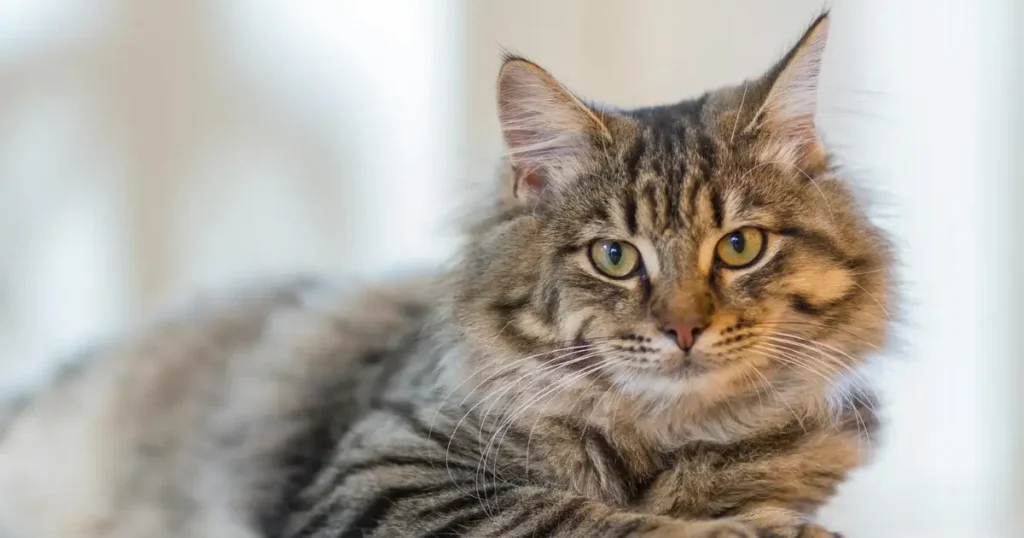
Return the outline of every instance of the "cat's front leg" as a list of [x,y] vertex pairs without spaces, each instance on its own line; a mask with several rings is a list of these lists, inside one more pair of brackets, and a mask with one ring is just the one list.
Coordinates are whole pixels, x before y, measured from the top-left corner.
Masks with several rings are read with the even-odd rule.
[[747,508],[735,517],[757,529],[759,538],[842,538],[842,534],[833,532],[809,520],[806,515],[793,510],[771,505],[754,505]]
[[815,524],[812,520],[816,511],[831,498],[849,471],[863,463],[870,440],[862,433],[872,425],[872,417],[857,415],[851,409],[849,418],[845,415],[833,423],[818,426],[799,424],[759,437],[724,445],[707,443],[694,446],[678,459],[670,470],[657,477],[646,490],[637,508],[644,511],[680,518],[705,518],[726,517],[738,519],[756,528],[765,538],[832,538],[837,535]]
[[285,536],[291,538],[401,538],[446,536],[470,538],[480,537],[505,538],[532,536],[551,538],[760,538],[752,525],[733,519],[694,521],[624,510],[570,491],[543,487],[512,484],[479,475],[475,465],[462,467],[461,462],[448,461],[447,470],[426,458],[397,454],[342,466],[318,496],[320,500],[291,522]]
[[762,530],[758,531],[758,538],[844,538],[841,534],[832,532],[818,525],[811,523],[805,523],[796,525]]

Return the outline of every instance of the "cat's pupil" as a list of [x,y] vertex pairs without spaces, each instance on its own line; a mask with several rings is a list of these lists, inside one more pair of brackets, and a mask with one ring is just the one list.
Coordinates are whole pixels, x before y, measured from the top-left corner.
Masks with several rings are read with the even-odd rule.
[[607,247],[607,253],[609,262],[613,265],[619,265],[622,259],[622,249],[620,243],[610,243]]
[[744,252],[745,248],[745,240],[744,235],[738,232],[734,232],[731,236],[729,240],[732,248],[734,252],[739,253]]

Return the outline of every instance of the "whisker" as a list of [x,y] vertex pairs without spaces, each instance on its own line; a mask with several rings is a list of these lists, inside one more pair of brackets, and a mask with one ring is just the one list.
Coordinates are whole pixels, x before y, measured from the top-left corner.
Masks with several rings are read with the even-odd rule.
[[[593,357],[600,354],[601,351],[592,354],[588,354],[598,346],[588,346],[587,349],[577,350],[572,353],[553,358],[549,363],[542,366],[523,375],[518,381],[518,384],[529,378],[533,378],[527,385],[518,387],[521,394],[527,394],[526,390],[542,379],[543,375],[571,365]],[[480,424],[482,428],[486,427],[487,418],[491,413],[496,405],[500,402],[501,398],[495,398],[484,414]],[[499,390],[496,394],[502,397],[518,385],[515,381],[507,384],[504,388]],[[584,354],[564,362],[556,362],[565,357],[580,353]],[[514,405],[517,403],[514,399],[509,405]],[[480,442],[483,442],[482,437]]]
[[812,367],[813,365],[803,361],[797,356],[793,354],[792,350],[785,350],[778,347],[770,347],[759,344],[752,347],[759,349],[769,350],[775,353],[775,358],[781,361],[801,368],[818,376],[831,385],[834,380],[826,375],[822,372]]
[[[518,388],[521,395],[528,395],[527,390],[543,378],[543,374],[550,373],[569,366],[575,363],[583,361],[599,355],[606,350],[599,350],[595,353],[589,353],[598,347],[592,345],[591,348],[583,351],[584,355],[571,359],[566,362],[559,362],[545,365],[535,371],[529,372],[520,379],[520,382],[530,377],[534,378],[525,386],[519,386],[515,383],[510,383],[499,392],[501,396],[508,393],[512,388]],[[486,427],[486,422],[487,418],[493,411],[495,406],[501,399],[496,397],[485,413],[481,422],[483,427]],[[499,432],[504,424],[503,420],[497,427],[496,433],[491,436],[491,441],[489,441],[486,448],[481,448],[484,453],[488,451],[495,435]],[[509,408],[518,404],[516,399],[509,403]],[[482,437],[480,442],[483,443]]]
[[[577,380],[583,377],[603,370],[610,369],[615,363],[602,362],[581,373],[569,383],[563,384],[562,388],[556,393],[551,395],[547,400],[543,409],[541,409],[531,426],[527,439],[525,451],[525,468],[528,475],[530,460],[530,451],[533,433],[542,416],[544,415],[544,411],[550,403],[556,399],[560,394],[564,392]],[[587,388],[591,387],[597,380],[595,378]]]
[[[794,349],[782,350],[775,348],[775,352],[781,355],[774,357],[781,362],[791,361],[788,363],[801,367],[806,370],[814,373],[825,379],[829,384],[834,384],[834,380],[831,380],[822,373],[811,366],[818,365],[825,367],[832,371],[837,376],[842,375],[842,372],[834,366],[821,361],[826,358],[835,362],[840,366],[849,369],[847,365],[843,364],[834,357],[824,354],[817,356],[813,356]],[[872,412],[878,414],[873,403],[861,397],[859,393],[855,392],[850,392],[847,397],[868,407]],[[863,423],[863,417],[857,412],[856,418],[859,422]],[[863,424],[865,435],[869,432],[866,424]],[[782,341],[777,343],[783,343],[789,345],[794,345],[794,342],[788,342]],[[800,358],[802,357],[811,362],[806,362]],[[858,433],[861,427],[858,424]],[[782,356],[787,357],[784,360]]]
[[[449,475],[453,482],[455,481],[450,469],[449,460],[450,451],[458,430],[466,419],[471,415],[476,408],[492,397],[503,392],[502,391],[493,392],[474,404],[470,409],[465,412],[452,431],[449,437],[449,441],[446,447],[445,456],[445,467]],[[538,376],[542,373],[545,367],[542,367],[539,371],[533,372],[528,372],[528,376],[532,374]],[[484,428],[486,421],[486,414],[482,420],[480,426]],[[583,359],[573,359],[568,363],[560,363],[559,365],[564,366],[574,361]],[[513,383],[506,387],[506,391],[513,387]],[[568,354],[578,353],[581,351],[577,350]],[[466,402],[465,398],[460,406]],[[468,491],[463,493],[468,494]]]
[[[512,389],[516,387],[516,382],[511,382],[498,391],[490,394],[483,400],[480,403],[493,397],[494,401],[484,414],[477,429],[478,441],[480,446],[481,460],[478,464],[477,469],[477,478],[478,484],[482,474],[481,465],[483,465],[488,453],[484,448],[483,434],[487,427],[486,424],[488,415],[493,411],[495,405],[500,401],[502,396],[507,393]],[[520,378],[519,382],[532,377],[530,384],[531,385],[541,378],[544,373],[555,371],[572,363],[564,363],[547,364],[534,371],[528,372]],[[500,426],[495,431],[500,431]],[[491,442],[488,442],[488,450]],[[493,441],[493,434],[491,438]]]
[[[544,356],[544,355],[557,353],[561,351],[591,347],[588,345],[583,345],[579,346],[573,346],[547,351],[518,359],[500,367],[493,373],[482,381],[468,393],[464,399],[459,403],[458,407],[463,406],[470,396],[484,384],[489,381],[512,370],[518,365],[529,360]],[[475,371],[464,379],[451,390],[440,402],[431,421],[427,434],[432,434],[435,423],[445,403],[462,386],[474,377],[488,369],[488,365],[485,365]]]
[[[780,340],[776,340],[776,343],[795,346],[801,346],[805,349],[819,352],[818,356],[811,356],[799,351],[790,349],[793,353],[799,353],[810,360],[818,361],[827,360],[831,363],[820,363],[824,366],[830,367],[839,376],[848,373],[854,375],[858,382],[868,385],[869,381],[858,371],[853,366],[846,364],[837,358],[820,350],[814,349],[804,343]],[[873,413],[877,414],[877,410],[872,402],[860,397],[859,395],[851,393],[850,397],[868,407]],[[828,366],[832,364],[835,366]]]
[[862,290],[867,296],[873,300],[885,315],[888,320],[892,321],[892,317],[889,311],[885,307],[879,299],[873,294],[864,288],[863,286],[856,282],[853,282],[855,286]]
[[[759,380],[755,378],[748,372],[744,370],[743,373],[745,379],[749,381],[755,392],[757,396],[761,410],[762,416],[765,412],[764,402],[762,398],[761,391],[759,384]],[[756,367],[752,367],[754,371],[760,374]]]
[[867,339],[862,335],[857,334],[844,329],[828,326],[819,322],[814,322],[794,320],[777,320],[773,321],[762,321],[754,323],[751,328],[763,328],[775,330],[774,325],[791,325],[808,326],[833,331],[847,335],[857,339],[875,350],[880,350],[877,345]]
[[[500,454],[500,447],[509,429],[529,407],[547,397],[549,403],[577,380],[604,367],[604,362],[585,368],[576,374],[565,379],[557,381],[554,386],[550,387],[539,393],[534,395],[526,402],[513,411],[499,426],[491,436],[491,439],[482,451],[482,455],[478,469],[478,477],[483,475],[486,471],[487,466],[486,461],[490,454],[492,443],[494,447],[494,469],[497,470],[497,459]],[[526,447],[528,453],[529,439]],[[591,355],[597,356],[601,352]]]
[[[802,418],[792,407],[773,384],[764,375],[759,369],[755,368],[754,371],[764,380],[766,388],[769,388],[774,391],[776,398],[782,405],[788,409],[803,431],[806,433],[807,431]],[[747,351],[775,360],[778,358],[772,353],[767,353],[759,350],[762,349],[773,351],[771,348],[755,345]]]

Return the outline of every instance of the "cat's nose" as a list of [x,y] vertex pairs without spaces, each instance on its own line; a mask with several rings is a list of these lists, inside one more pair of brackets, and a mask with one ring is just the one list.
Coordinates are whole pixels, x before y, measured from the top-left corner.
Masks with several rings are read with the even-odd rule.
[[700,335],[705,328],[699,320],[690,320],[679,323],[673,324],[665,329],[666,334],[675,340],[680,349],[687,353],[691,349]]

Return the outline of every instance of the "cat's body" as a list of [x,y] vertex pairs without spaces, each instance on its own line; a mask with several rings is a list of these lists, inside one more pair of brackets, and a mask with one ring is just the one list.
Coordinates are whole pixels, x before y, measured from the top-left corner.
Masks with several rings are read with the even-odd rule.
[[883,236],[866,220],[827,162],[806,107],[808,82],[816,79],[827,19],[821,18],[787,57],[760,81],[677,105],[628,112],[588,108],[532,63],[509,58],[499,81],[499,105],[511,156],[508,195],[469,233],[469,245],[451,272],[349,295],[309,282],[209,303],[99,355],[32,399],[0,439],[0,537],[148,537],[565,536],[678,537],[829,536],[810,520],[850,470],[865,462],[877,422],[871,395],[856,373],[867,352],[884,342],[889,255]]

